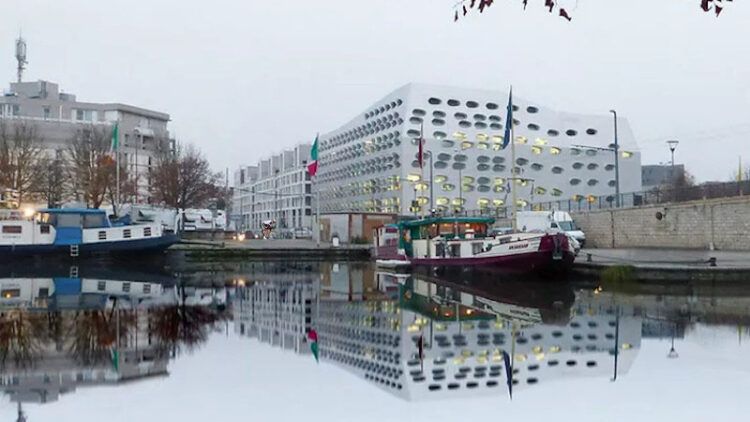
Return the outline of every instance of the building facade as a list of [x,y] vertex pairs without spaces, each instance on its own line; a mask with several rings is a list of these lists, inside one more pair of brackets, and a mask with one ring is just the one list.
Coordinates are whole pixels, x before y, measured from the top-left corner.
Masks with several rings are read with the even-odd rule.
[[[511,163],[511,146],[503,147],[508,92],[504,92],[415,84],[410,84],[398,89],[366,109],[345,125],[320,136],[320,156],[318,182],[322,212],[354,211],[413,214],[412,202],[417,201],[422,209],[503,211],[511,201],[511,188],[515,189],[519,208],[529,208],[533,203],[568,199],[594,201],[602,197],[613,200],[615,192],[614,120],[610,114],[586,115],[554,110],[514,95],[515,163]],[[627,120],[618,116],[620,192],[641,191],[640,153]],[[419,137],[425,140],[424,148],[427,157],[421,169],[417,158]],[[516,170],[515,184],[511,183],[513,166]]]
[[238,230],[260,230],[263,221],[276,220],[278,229],[281,233],[298,234],[302,232],[309,234],[312,229],[313,208],[314,204],[310,178],[306,168],[310,155],[311,143],[300,145],[259,161],[257,165],[239,167],[234,173],[234,192],[232,200],[232,217]]
[[644,165],[642,168],[642,181],[643,189],[646,190],[656,187],[673,185],[677,181],[684,175],[685,171],[684,165],[680,164],[674,166],[667,164],[659,164],[657,165]]
[[10,89],[0,97],[0,123],[7,126],[22,125],[33,127],[41,141],[44,151],[52,158],[64,159],[72,141],[81,130],[98,129],[110,134],[117,121],[119,130],[120,154],[120,161],[126,164],[130,177],[137,185],[137,195],[130,200],[136,203],[150,203],[149,189],[150,183],[148,175],[149,169],[155,162],[156,148],[170,146],[169,135],[167,127],[170,117],[165,113],[119,103],[95,103],[78,101],[75,95],[62,92],[57,84],[48,81],[41,80],[34,82],[19,82],[10,84]]

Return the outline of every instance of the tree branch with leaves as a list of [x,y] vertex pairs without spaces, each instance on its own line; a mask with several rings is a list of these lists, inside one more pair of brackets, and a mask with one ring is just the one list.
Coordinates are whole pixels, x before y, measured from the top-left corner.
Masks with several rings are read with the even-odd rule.
[[[572,12],[578,7],[578,0],[572,0],[568,1],[562,0],[539,0],[538,5],[544,7],[550,14],[554,14],[569,21],[572,21]],[[476,11],[481,14],[488,8],[495,4],[495,0],[462,0],[454,6],[454,21],[458,21],[462,17],[467,15],[472,12]],[[720,16],[727,4],[733,2],[733,0],[694,0],[703,12],[715,14],[716,18]],[[528,6],[529,0],[519,0],[525,11]]]

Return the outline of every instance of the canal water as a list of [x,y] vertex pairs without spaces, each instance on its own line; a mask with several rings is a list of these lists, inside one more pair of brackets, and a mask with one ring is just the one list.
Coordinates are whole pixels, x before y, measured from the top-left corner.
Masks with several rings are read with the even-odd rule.
[[163,262],[90,262],[85,265],[44,262],[14,263],[0,266],[0,421],[182,421],[307,420],[338,421],[535,420],[617,421],[621,420],[742,421],[750,419],[746,398],[750,383],[750,288],[710,283],[663,286],[596,280],[529,280],[473,272],[397,274],[379,271],[369,262],[317,262],[255,261],[195,262],[180,259]]

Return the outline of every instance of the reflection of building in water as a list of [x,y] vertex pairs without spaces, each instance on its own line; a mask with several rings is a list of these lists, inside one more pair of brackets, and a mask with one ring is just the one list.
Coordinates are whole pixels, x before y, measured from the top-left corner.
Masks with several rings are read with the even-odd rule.
[[[318,333],[321,361],[333,363],[391,393],[408,400],[499,394],[507,388],[502,351],[514,354],[514,383],[518,389],[569,377],[613,377],[616,356],[619,375],[627,373],[640,348],[641,336],[641,320],[632,307],[616,308],[610,304],[583,299],[571,308],[564,294],[550,296],[548,307],[530,291],[527,303],[515,297],[509,300],[487,293],[440,285],[417,278],[389,278],[361,277],[357,269],[349,264],[339,264],[324,271],[320,297],[316,298],[313,284],[257,283],[240,290],[241,303],[235,302],[235,330],[278,347],[309,354],[309,348],[304,343],[305,332],[312,326]],[[417,344],[421,335],[425,341],[424,359],[420,363]],[[312,299],[309,306],[295,306],[295,297]],[[288,324],[284,321],[304,321],[306,325]],[[313,315],[309,325],[307,315]]]
[[[44,403],[58,400],[61,394],[73,392],[79,387],[113,385],[167,375],[167,361],[184,343],[192,347],[205,340],[208,325],[216,321],[218,314],[205,307],[177,306],[178,297],[174,288],[166,289],[157,283],[86,278],[60,278],[14,279],[6,278],[0,281],[0,391],[10,396],[11,401]],[[181,298],[181,304],[189,301]]]
[[233,310],[235,319],[235,331],[240,334],[254,337],[263,342],[286,349],[291,349],[298,353],[309,353],[309,349],[306,343],[306,335],[312,326],[313,311],[318,284],[309,281],[284,282],[260,281],[244,288],[240,288],[234,302]]
[[[60,395],[72,392],[81,387],[118,384],[167,374],[168,355],[162,352],[152,340],[149,330],[148,311],[121,310],[119,316],[110,310],[87,308],[88,309],[45,312],[35,312],[19,309],[0,310],[3,325],[14,327],[13,339],[0,339],[0,353],[8,357],[0,362],[0,391],[10,396],[11,401],[45,403],[58,400]],[[119,331],[121,340],[118,348],[113,345]],[[105,341],[111,341],[113,346],[103,345]],[[120,354],[112,354],[116,349]]]
[[[511,307],[491,299],[437,286],[420,280],[409,279],[402,288],[400,302],[392,301],[350,303],[321,301],[320,319],[318,326],[322,359],[335,362],[394,394],[413,400],[453,396],[490,394],[506,385],[502,351],[515,352],[514,367],[514,382],[519,388],[560,378],[575,376],[613,376],[615,333],[619,327],[619,373],[627,372],[640,346],[640,318],[622,311],[618,319],[613,308],[595,309],[582,305],[574,310],[566,325],[540,324],[534,308],[523,311],[519,305]],[[530,319],[498,317],[491,309],[499,309],[529,315]],[[425,349],[423,363],[418,358],[417,339],[424,337]],[[511,339],[514,325],[517,338],[514,346]]]

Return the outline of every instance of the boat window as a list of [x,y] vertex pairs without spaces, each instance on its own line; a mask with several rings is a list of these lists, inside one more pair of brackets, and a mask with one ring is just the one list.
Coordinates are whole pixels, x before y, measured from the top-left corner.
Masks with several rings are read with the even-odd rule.
[[454,245],[450,245],[450,256],[453,257],[460,257],[461,255],[460,251],[461,247],[461,245],[459,244],[452,244]]
[[483,252],[483,243],[481,242],[474,242],[476,243],[472,243],[472,252],[474,256]]
[[446,245],[443,243],[439,242],[435,244],[436,250],[436,254],[435,252],[436,257],[445,257],[446,250],[445,247]]
[[57,218],[57,222],[59,227],[69,227],[80,228],[82,223],[80,214],[60,214],[56,216]]
[[43,224],[39,226],[40,228],[40,233],[43,234],[49,234],[50,232],[50,225],[46,224]]
[[2,228],[2,233],[5,234],[21,234],[22,232],[22,226],[10,225],[4,225]]
[[41,213],[39,214],[38,215],[38,219],[41,223],[45,223],[53,225],[57,224],[56,223],[56,216],[52,214],[48,213]]
[[85,214],[83,217],[83,228],[96,228],[105,227],[104,220],[104,214]]
[[5,299],[16,298],[20,297],[20,288],[18,289],[13,288],[11,289],[6,289],[1,291],[0,293],[0,297],[4,298]]

